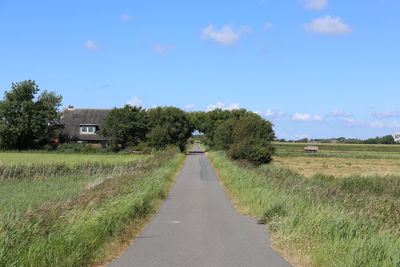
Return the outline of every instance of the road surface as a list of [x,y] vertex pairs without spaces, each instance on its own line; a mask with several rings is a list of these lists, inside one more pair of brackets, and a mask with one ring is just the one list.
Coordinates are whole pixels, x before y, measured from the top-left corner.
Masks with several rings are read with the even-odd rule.
[[180,266],[185,267],[208,266],[212,267],[239,266],[291,266],[276,252],[270,248],[270,241],[264,225],[257,225],[255,219],[239,215],[235,210],[226,195],[217,178],[212,166],[199,146],[195,145],[194,149],[189,154],[175,184],[172,188],[168,197],[154,217],[124,254],[108,265],[112,267],[125,266],[161,267]]

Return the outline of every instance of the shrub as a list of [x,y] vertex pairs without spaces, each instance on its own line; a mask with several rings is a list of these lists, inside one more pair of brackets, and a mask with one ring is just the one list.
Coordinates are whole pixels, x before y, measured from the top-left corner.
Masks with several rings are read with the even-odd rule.
[[58,152],[65,153],[104,153],[108,152],[108,150],[104,148],[98,147],[93,146],[84,144],[76,143],[65,143],[58,146],[56,151]]
[[227,153],[232,159],[237,160],[246,160],[253,164],[257,166],[268,163],[272,161],[272,156],[274,152],[274,149],[271,143],[259,138],[247,138],[239,142],[231,145]]
[[149,144],[148,142],[142,142],[135,146],[128,147],[118,152],[121,154],[151,154],[155,152],[156,152],[157,149]]

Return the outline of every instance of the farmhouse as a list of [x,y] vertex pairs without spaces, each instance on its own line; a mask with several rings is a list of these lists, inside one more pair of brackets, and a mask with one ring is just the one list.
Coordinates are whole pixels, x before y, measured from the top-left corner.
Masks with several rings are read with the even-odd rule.
[[109,139],[98,134],[98,132],[101,128],[104,121],[104,117],[112,110],[108,109],[77,109],[72,106],[67,107],[69,108],[64,109],[62,119],[64,127],[63,131],[63,135],[67,141],[85,143],[95,145],[107,146]]
[[400,132],[396,133],[394,136],[394,140],[396,143],[400,143]]

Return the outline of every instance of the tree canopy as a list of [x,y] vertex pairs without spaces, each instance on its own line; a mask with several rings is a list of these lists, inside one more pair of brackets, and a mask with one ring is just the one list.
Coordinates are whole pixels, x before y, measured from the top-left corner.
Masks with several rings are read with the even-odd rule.
[[187,113],[175,107],[159,107],[147,110],[140,107],[134,107],[127,105],[123,108],[116,108],[109,113],[106,117],[102,128],[99,134],[111,138],[111,144],[115,151],[131,146],[136,146],[140,144],[147,143],[148,145],[157,149],[162,149],[169,145],[174,145],[179,146],[182,151],[185,149],[187,139],[191,136],[193,129],[189,120]]
[[138,107],[134,107],[127,105],[122,108],[115,108],[105,117],[105,121],[103,126],[99,133],[100,134],[107,137],[110,137],[111,141],[111,145],[114,150],[122,149],[128,146],[134,146],[146,140],[146,135],[148,131],[149,124],[148,119],[148,115],[145,109]]
[[178,108],[174,107],[159,107],[148,110],[149,118],[149,123],[150,129],[147,135],[148,140],[151,145],[158,148],[162,148],[168,145],[177,145],[184,152],[186,144],[188,138],[192,135],[193,129],[188,116],[187,113]]
[[227,121],[231,119],[239,119],[243,117],[251,117],[260,118],[260,116],[252,112],[245,109],[233,110],[228,110],[216,109],[211,111],[205,112],[191,112],[189,116],[190,116],[191,122],[194,128],[200,132],[206,135],[208,140],[208,145],[215,146],[215,140],[216,129],[222,124]]
[[58,111],[61,104],[62,97],[52,92],[43,91],[38,97],[37,95],[40,90],[34,81],[28,80],[20,82],[12,83],[11,90],[4,93],[4,98],[0,103],[0,147],[3,149],[31,149],[38,148],[50,143],[53,139],[59,136],[62,127],[61,120],[61,113]]
[[215,147],[217,149],[225,150],[233,159],[239,159],[246,160],[256,165],[271,162],[274,151],[271,142],[275,137],[274,132],[272,128],[272,124],[258,116],[244,116],[240,118],[233,118],[226,121],[220,125],[216,129],[214,141]]

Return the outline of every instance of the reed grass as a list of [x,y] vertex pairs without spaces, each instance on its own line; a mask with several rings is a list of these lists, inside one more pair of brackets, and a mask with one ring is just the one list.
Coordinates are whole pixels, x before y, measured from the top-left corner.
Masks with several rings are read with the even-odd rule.
[[14,164],[0,165],[0,179],[26,180],[29,179],[43,179],[51,177],[61,177],[73,175],[98,176],[101,175],[122,175],[134,172],[141,160],[136,161],[121,163],[93,162],[85,162],[78,164],[71,165],[67,163],[53,163],[45,164],[47,163],[31,164]]

